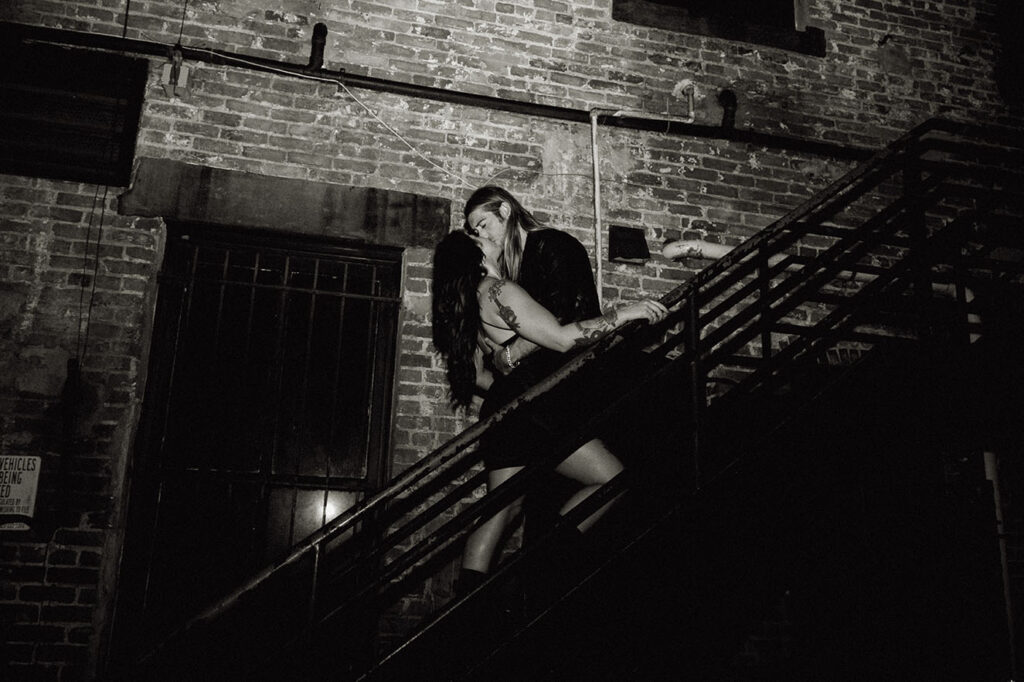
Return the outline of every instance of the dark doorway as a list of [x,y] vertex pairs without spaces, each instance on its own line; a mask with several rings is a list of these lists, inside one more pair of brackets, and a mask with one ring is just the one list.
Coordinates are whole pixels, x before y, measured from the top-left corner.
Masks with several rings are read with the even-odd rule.
[[284,557],[294,545],[379,487],[387,477],[393,375],[401,294],[401,249],[193,224],[171,224],[160,282],[145,403],[135,453],[128,527],[118,600],[115,642],[120,657],[133,657],[269,563]]

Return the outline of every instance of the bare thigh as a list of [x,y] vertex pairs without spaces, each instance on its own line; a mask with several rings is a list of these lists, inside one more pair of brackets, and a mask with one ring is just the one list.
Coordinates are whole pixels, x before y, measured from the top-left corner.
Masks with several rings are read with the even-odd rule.
[[623,470],[623,466],[619,459],[609,450],[599,438],[589,441],[572,453],[569,457],[556,467],[556,471],[565,476],[586,485],[597,485],[606,483]]
[[514,467],[507,467],[488,471],[488,489],[492,490],[504,483],[514,475],[523,469],[522,465]]
[[[488,473],[488,491],[492,491],[496,488],[503,484],[513,476],[522,470],[523,466],[517,466],[491,470]],[[513,517],[518,515],[521,509],[522,496],[511,501],[507,507],[501,512],[497,512],[500,514],[504,512]]]

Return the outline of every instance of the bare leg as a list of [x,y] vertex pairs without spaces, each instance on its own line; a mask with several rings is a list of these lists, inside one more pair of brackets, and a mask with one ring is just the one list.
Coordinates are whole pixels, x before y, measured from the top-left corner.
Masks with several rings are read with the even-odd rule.
[[[585,486],[572,496],[560,510],[563,515],[580,503],[603,485],[623,470],[623,465],[613,453],[597,438],[586,443],[574,452],[569,457],[556,467],[556,471],[565,476],[581,483]],[[576,526],[582,532],[588,530],[610,507],[616,500],[612,499]]]
[[[510,520],[516,516],[521,505],[521,497],[498,512],[468,535],[463,557],[462,568],[484,573],[488,572],[496,548]],[[492,491],[520,471],[523,467],[509,467],[488,471],[488,492]]]

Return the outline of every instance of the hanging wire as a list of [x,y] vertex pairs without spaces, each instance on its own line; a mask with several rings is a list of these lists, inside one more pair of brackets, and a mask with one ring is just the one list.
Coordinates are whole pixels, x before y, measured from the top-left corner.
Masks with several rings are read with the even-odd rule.
[[[97,184],[94,194],[87,230],[84,250],[83,253],[83,266],[78,309],[77,329],[75,349],[77,358],[81,358],[84,353],[82,338],[84,296],[87,285],[86,278],[86,269],[88,265],[89,252],[92,236],[92,230],[96,215],[96,209],[100,188]],[[90,299],[90,309],[92,304]]]
[[[204,47],[189,47],[189,49],[204,53],[226,61],[255,67],[261,70],[309,80],[334,84],[391,134],[403,143],[419,158],[445,174],[457,180],[462,186],[474,189],[478,186],[457,173],[449,170],[426,156],[409,140],[381,117],[338,78],[334,78],[301,73],[282,68],[278,68]],[[486,179],[481,185],[487,185],[502,175],[509,173],[516,175],[534,175],[540,177],[574,176],[591,178],[591,174],[581,173],[556,173],[523,169],[504,168]],[[648,188],[649,185],[609,179],[609,183],[621,186]],[[179,45],[183,33],[179,32]],[[182,31],[184,22],[184,9],[182,19]],[[184,1],[187,8],[188,0]]]
[[177,44],[180,47],[183,34],[183,30],[185,21],[187,8],[188,4],[188,0],[184,0],[183,8],[179,30],[179,34]]
[[[85,322],[85,337],[80,350],[79,358],[84,358],[86,354],[89,340],[89,335],[91,327],[91,317],[95,301],[96,285],[100,256],[100,248],[102,243],[103,229],[109,186],[104,186],[103,200],[100,211],[100,217],[96,241],[95,252],[93,262],[93,269],[90,296]],[[86,252],[88,250],[88,236],[87,238]],[[90,220],[90,232],[91,230],[91,218]],[[81,323],[79,328],[81,332]]]
[[431,165],[441,170],[447,174],[457,179],[465,186],[470,187],[475,187],[459,175],[449,171],[440,165],[431,160],[420,152],[416,147],[397,131],[386,122],[351,92],[347,86],[339,81],[339,86],[358,104],[369,114],[390,132],[405,144],[418,156]]
[[122,38],[126,38],[127,34],[131,0],[126,0],[124,18],[122,34]]
[[402,142],[416,155],[421,159],[444,173],[454,178],[467,187],[475,187],[464,178],[456,173],[450,171],[427,157],[421,152],[407,139],[359,98],[339,79],[297,73],[289,70],[276,68],[241,58],[223,54],[207,48],[189,48],[223,59],[256,67],[260,69],[309,80],[331,83],[337,86],[389,132]]

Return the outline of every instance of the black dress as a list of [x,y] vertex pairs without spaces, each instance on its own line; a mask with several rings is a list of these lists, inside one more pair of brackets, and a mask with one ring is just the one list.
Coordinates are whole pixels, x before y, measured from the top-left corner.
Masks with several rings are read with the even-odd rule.
[[[562,324],[596,317],[601,314],[589,257],[581,243],[567,233],[545,227],[528,233],[523,255],[519,283],[528,294],[551,312]],[[526,465],[563,432],[566,422],[579,414],[571,400],[561,399],[558,394],[565,392],[561,386],[546,394],[527,414],[506,417],[498,427],[490,429],[481,441],[486,465],[489,469]],[[570,359],[569,355],[540,347],[521,361],[519,366],[507,375],[497,375],[483,402],[479,418],[486,419]]]

